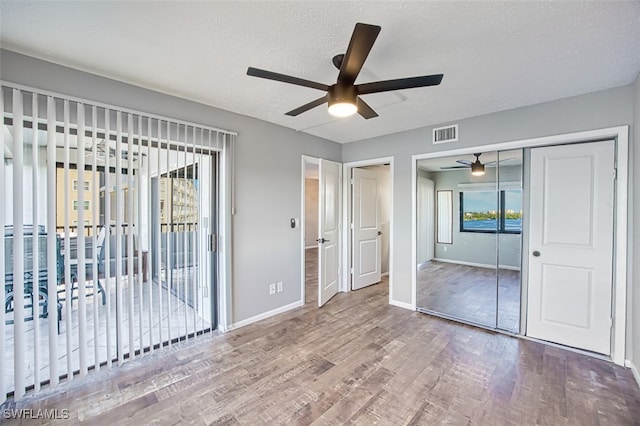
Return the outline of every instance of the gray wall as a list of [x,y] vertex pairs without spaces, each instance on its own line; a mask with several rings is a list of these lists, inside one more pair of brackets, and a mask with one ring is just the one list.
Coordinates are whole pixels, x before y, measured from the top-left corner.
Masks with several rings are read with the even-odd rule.
[[343,145],[342,158],[343,162],[355,161],[390,156],[394,156],[394,256],[392,260],[394,269],[392,297],[399,302],[410,303],[412,298],[411,289],[411,248],[412,244],[411,225],[411,191],[412,155],[484,145],[622,125],[633,124],[634,85],[629,85],[602,91],[456,121],[459,125],[459,141],[447,144],[431,145],[432,128],[443,125],[421,128]]
[[[184,99],[167,95],[8,51],[2,50],[0,54],[0,73],[3,80],[91,100],[230,130],[238,132],[235,156],[236,176],[236,214],[233,218],[233,243],[232,323],[240,321],[300,300],[301,255],[300,250],[300,228],[290,229],[290,217],[300,217],[301,195],[301,154],[341,161],[341,148],[339,144],[265,122]],[[269,297],[268,284],[278,281],[284,282],[284,292]]]
[[635,267],[632,274],[628,275],[631,282],[631,304],[632,325],[628,331],[628,336],[631,336],[631,348],[629,358],[634,363],[636,368],[640,370],[640,169],[640,73],[635,82],[635,87],[634,100],[635,104],[634,113],[634,125],[632,126],[631,139],[631,175],[632,183],[630,188],[630,192],[633,202],[633,213],[630,217],[630,221],[633,225],[633,236],[631,245],[633,245],[633,261],[631,262]]
[[[453,244],[435,244],[435,258],[447,260],[475,263],[485,265],[496,265],[496,234],[484,233],[460,232],[460,192],[458,184],[471,182],[469,170],[457,170],[455,171],[433,172],[429,175],[435,183],[435,190],[453,190]],[[520,234],[498,234],[500,247],[500,265],[520,269]],[[521,166],[501,167],[500,172],[502,182],[520,181],[521,171]],[[496,183],[496,169],[487,167],[485,175],[478,177],[474,177],[473,181],[477,183]]]

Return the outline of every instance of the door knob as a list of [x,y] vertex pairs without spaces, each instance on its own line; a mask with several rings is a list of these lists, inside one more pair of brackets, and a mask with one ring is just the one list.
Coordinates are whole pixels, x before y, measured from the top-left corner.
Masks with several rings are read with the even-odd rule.
[[382,231],[378,231],[377,234],[378,236],[382,235]]
[[329,240],[322,238],[320,238],[316,240],[318,243],[322,243],[329,242]]
[[539,257],[541,253],[540,252],[536,250],[537,251],[533,251],[532,255],[535,257]]

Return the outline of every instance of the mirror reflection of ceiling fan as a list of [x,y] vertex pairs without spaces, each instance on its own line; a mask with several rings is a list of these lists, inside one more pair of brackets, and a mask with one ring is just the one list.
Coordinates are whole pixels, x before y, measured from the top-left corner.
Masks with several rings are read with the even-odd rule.
[[479,158],[483,153],[474,153],[473,155],[476,157],[476,161],[462,160],[456,160],[457,163],[462,164],[457,166],[442,166],[441,169],[443,170],[460,169],[464,169],[471,168],[471,174],[475,176],[479,176],[484,175],[485,171],[485,167],[495,167],[499,164],[501,164],[515,159],[513,158],[507,158],[499,161],[491,161],[484,163],[480,162]]

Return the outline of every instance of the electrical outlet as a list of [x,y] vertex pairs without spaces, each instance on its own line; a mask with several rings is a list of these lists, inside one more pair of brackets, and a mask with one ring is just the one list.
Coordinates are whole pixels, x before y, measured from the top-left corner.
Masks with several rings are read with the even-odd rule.
[[277,285],[277,292],[279,293],[283,291],[283,282],[278,282]]
[[448,248],[449,247],[445,246],[443,248],[444,252],[447,252]]
[[271,283],[269,286],[269,295],[274,295],[276,292],[276,285],[275,283]]

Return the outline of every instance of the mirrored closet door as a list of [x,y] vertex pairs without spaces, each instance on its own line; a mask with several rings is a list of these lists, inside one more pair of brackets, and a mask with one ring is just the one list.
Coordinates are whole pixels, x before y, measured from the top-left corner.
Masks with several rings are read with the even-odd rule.
[[522,216],[522,150],[503,152],[487,152],[422,160],[418,161],[416,226],[417,310],[490,328],[497,328],[512,332],[518,332],[520,313],[520,271]]

